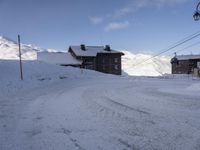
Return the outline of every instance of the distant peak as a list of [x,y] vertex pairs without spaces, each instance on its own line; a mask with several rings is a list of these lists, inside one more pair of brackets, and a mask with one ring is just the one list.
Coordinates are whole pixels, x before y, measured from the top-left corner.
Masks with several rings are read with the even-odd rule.
[[4,41],[11,42],[16,44],[17,42],[5,36],[2,36],[1,34],[0,39],[2,41]]

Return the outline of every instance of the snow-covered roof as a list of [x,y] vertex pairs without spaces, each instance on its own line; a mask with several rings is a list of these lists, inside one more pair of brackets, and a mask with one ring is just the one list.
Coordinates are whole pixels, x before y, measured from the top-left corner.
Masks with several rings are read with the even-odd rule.
[[178,60],[185,60],[196,59],[200,59],[200,55],[178,55],[180,56],[176,56]]
[[38,52],[37,55],[37,60],[52,64],[68,65],[78,65],[82,64],[82,62],[78,60],[77,60],[73,57],[72,56],[70,53],[58,52]]
[[112,50],[109,51],[105,50],[105,47],[103,46],[85,46],[86,50],[82,50],[81,47],[82,46],[70,46],[73,51],[76,55],[77,56],[90,56],[94,57],[99,53],[123,53],[115,50],[110,49]]

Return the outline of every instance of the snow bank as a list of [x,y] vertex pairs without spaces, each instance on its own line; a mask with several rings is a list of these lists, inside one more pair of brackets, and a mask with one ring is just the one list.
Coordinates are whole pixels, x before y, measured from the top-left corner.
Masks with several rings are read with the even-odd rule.
[[34,60],[32,61],[28,60],[24,60],[22,61],[23,71],[24,80],[22,81],[20,80],[19,61],[15,60],[0,60],[0,71],[1,69],[0,78],[0,97],[2,96],[16,94],[16,92],[20,90],[22,91],[26,89],[29,89],[41,86],[46,86],[47,84],[55,82],[55,81],[64,79],[69,78],[74,79],[79,78],[83,79],[88,78],[94,78],[98,76],[99,78],[104,77],[115,77],[114,75],[110,75],[90,70],[81,69],[72,67],[67,67],[41,62]]
[[[53,82],[60,79],[65,78],[73,78],[85,76],[92,77],[95,72],[91,71],[83,71],[83,74],[81,74],[81,70],[77,68],[67,67],[63,67],[55,65],[52,65],[36,61],[23,61],[23,69],[24,81],[21,81],[20,78],[19,66],[19,62],[14,60],[3,60],[5,61],[0,61],[0,71],[1,69],[0,78],[0,96],[14,94],[21,88],[23,89],[36,87],[46,83]],[[97,73],[95,73],[95,74],[99,74]]]

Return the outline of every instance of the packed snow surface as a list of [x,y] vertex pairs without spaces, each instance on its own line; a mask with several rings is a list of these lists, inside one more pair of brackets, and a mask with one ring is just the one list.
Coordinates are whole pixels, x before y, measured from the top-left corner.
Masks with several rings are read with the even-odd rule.
[[24,81],[19,80],[18,62],[13,60],[0,61],[0,141],[0,150],[99,150],[183,150],[200,150],[200,95],[199,91],[200,81],[192,79],[188,77],[174,78],[170,76],[153,78],[143,77],[137,77],[117,76],[102,74],[94,71],[84,70],[80,70],[76,68],[55,66],[35,61],[23,61],[24,71]]

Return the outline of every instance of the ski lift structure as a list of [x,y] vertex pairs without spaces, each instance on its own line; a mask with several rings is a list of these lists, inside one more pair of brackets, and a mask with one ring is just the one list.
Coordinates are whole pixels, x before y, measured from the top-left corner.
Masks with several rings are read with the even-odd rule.
[[171,59],[171,64],[179,64],[179,60],[177,58],[177,54],[175,52],[175,56]]
[[193,16],[193,17],[195,21],[199,21],[200,19],[200,11],[199,6],[200,8],[200,1],[197,5],[196,10]]

